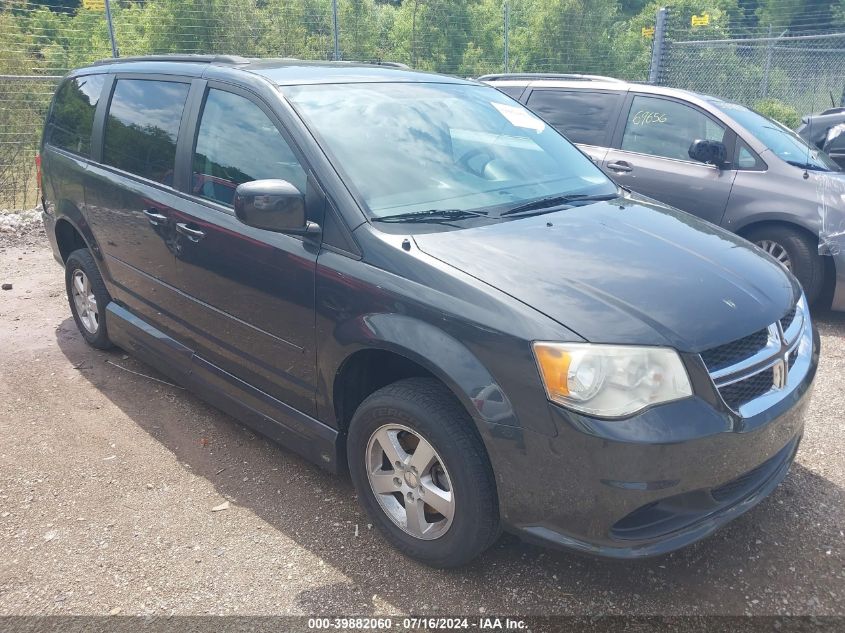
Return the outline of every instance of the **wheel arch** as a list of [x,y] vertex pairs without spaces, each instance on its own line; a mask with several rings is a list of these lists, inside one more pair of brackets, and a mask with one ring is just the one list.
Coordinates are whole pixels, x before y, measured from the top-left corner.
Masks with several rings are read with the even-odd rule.
[[81,239],[84,244],[79,246],[89,249],[101,268],[101,263],[103,259],[102,252],[90,226],[82,212],[72,201],[66,199],[60,201],[57,205],[54,231],[64,262],[72,250],[65,252],[60,240],[63,236],[60,231],[64,231],[64,237],[71,235],[71,230]]
[[90,226],[77,208],[71,205],[62,205],[61,213],[57,215],[53,230],[62,265],[66,264],[69,254],[79,248],[87,248],[91,253],[108,289],[112,292],[112,280],[101,250],[94,236]]
[[[735,232],[746,240],[752,232],[762,228],[773,227],[789,229],[800,233],[819,244],[819,235],[805,225],[794,221],[795,218],[777,216],[773,218],[759,219],[744,225]],[[833,257],[823,257],[823,278],[820,292],[816,305],[830,305],[836,281],[837,271]]]
[[332,398],[335,416],[339,428],[343,431],[347,430],[353,414],[364,399],[379,389],[401,379],[413,377],[432,377],[445,385],[444,381],[435,375],[425,366],[394,349],[388,349],[380,347],[360,348],[348,356],[337,369],[332,388]]
[[69,256],[74,250],[83,249],[90,249],[89,245],[82,234],[71,221],[65,217],[61,217],[56,220],[55,230],[56,241],[62,261],[65,265]]
[[747,235],[756,230],[767,227],[779,227],[794,230],[805,235],[818,243],[819,239],[818,234],[814,232],[807,226],[801,223],[796,222],[788,216],[773,215],[775,216],[754,219],[738,228],[735,232],[742,237],[747,239]]
[[347,353],[325,373],[330,377],[331,408],[329,412],[340,430],[345,431],[357,407],[369,394],[386,385],[401,379],[414,376],[433,377],[446,386],[473,419],[483,437],[486,423],[517,425],[516,418],[509,400],[481,361],[461,342],[433,325],[405,315],[389,314],[361,316],[357,323],[340,327],[341,332],[352,331],[360,334],[354,344],[347,346]]

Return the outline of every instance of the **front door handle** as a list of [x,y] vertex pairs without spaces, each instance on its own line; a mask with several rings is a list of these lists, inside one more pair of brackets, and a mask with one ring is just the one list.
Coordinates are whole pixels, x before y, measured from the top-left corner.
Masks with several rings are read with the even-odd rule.
[[194,242],[198,242],[206,236],[205,232],[201,230],[197,229],[190,228],[187,224],[183,223],[176,223],[176,231],[181,234],[187,237],[190,241]]
[[617,162],[608,163],[607,168],[619,173],[624,173],[631,172],[633,169],[629,162],[623,161],[615,161]]
[[168,219],[167,216],[157,212],[155,209],[144,209],[143,212],[148,219],[151,225],[158,226],[166,223]]

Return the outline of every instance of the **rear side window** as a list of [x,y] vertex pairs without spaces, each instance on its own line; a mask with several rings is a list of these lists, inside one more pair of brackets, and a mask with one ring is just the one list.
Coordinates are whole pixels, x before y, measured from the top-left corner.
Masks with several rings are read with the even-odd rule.
[[104,75],[89,75],[69,80],[62,84],[56,94],[47,128],[47,142],[56,147],[84,156],[90,156],[92,130],[96,108],[105,79]]
[[282,179],[291,183],[304,193],[306,184],[306,173],[293,151],[273,123],[257,104],[239,95],[215,89],[210,89],[205,102],[197,136],[193,165],[193,177],[192,192],[196,195],[227,205],[232,205],[235,189],[239,184],[260,179]]
[[609,127],[615,120],[622,97],[620,93],[597,91],[567,90],[533,90],[527,103],[528,107],[541,116],[573,142],[590,145],[607,146],[610,132]]
[[190,85],[183,83],[149,80],[121,79],[116,82],[106,122],[103,157],[105,163],[156,182],[172,185],[178,130]]

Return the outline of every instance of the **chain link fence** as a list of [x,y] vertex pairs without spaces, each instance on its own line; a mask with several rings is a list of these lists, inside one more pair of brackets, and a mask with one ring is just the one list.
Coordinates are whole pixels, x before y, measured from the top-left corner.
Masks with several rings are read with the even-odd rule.
[[55,79],[33,76],[20,76],[2,75],[0,79],[0,209],[28,208],[36,203],[36,181],[34,159],[47,107],[57,83]]
[[0,208],[18,208],[36,204],[34,161],[40,127],[58,78],[71,69],[112,55],[106,7],[110,8],[116,49],[121,56],[173,53],[216,53],[248,56],[371,61],[398,61],[419,69],[468,76],[505,71],[609,74],[628,79],[646,80],[653,41],[641,34],[638,22],[620,0],[110,0],[4,0],[0,8],[0,132]]
[[692,17],[670,11],[658,76],[660,84],[716,96],[767,111],[773,108],[790,113],[793,120],[810,113],[845,104],[845,32],[814,34],[791,34],[785,29],[777,34],[770,26],[764,36],[759,36],[760,30],[741,38],[722,37],[729,30],[714,22],[701,29],[690,28]]
[[[121,56],[174,53],[216,53],[248,56],[402,62],[418,69],[468,76],[494,72],[569,72],[605,75],[687,88],[755,105],[763,98],[778,99],[802,114],[830,105],[830,93],[841,98],[845,60],[845,12],[841,19],[843,33],[796,37],[775,25],[763,30],[754,16],[706,7],[737,4],[738,0],[675,0],[665,14],[664,28],[654,33],[658,12],[653,4],[639,10],[629,8],[638,3],[619,0],[110,0],[115,47]],[[46,110],[59,78],[71,69],[113,55],[105,0],[3,0],[0,6],[0,209],[24,208],[36,204],[34,159]],[[816,14],[798,18],[798,24],[817,25],[828,19]]]

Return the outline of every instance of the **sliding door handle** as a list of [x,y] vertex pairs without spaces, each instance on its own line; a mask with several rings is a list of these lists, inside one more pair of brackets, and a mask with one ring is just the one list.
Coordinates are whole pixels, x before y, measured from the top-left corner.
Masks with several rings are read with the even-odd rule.
[[206,236],[205,232],[201,230],[192,228],[184,223],[176,223],[176,231],[181,234],[187,237],[190,241],[194,242],[198,242]]
[[166,223],[168,220],[167,216],[157,212],[155,209],[144,209],[143,212],[146,217],[153,226],[158,226]]
[[615,172],[622,173],[631,172],[633,169],[629,162],[623,161],[617,161],[606,164],[608,168]]

